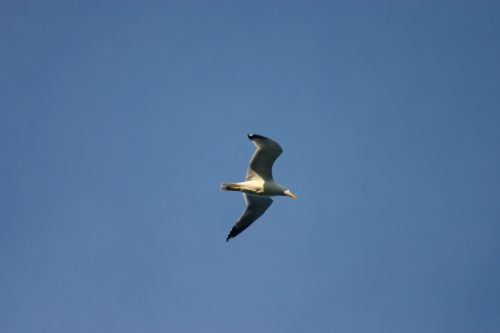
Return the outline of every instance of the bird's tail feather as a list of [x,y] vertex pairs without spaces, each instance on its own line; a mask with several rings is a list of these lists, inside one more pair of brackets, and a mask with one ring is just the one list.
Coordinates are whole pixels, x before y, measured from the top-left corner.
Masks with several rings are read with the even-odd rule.
[[235,183],[224,182],[220,184],[220,189],[226,191],[239,191],[240,189],[240,185]]

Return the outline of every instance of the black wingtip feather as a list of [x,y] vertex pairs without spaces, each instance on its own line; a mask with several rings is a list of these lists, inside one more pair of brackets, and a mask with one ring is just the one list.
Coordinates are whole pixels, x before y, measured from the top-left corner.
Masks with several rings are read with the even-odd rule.
[[227,236],[226,241],[227,242],[232,238],[234,238],[236,236],[235,231],[235,230],[233,227],[230,232]]
[[250,133],[248,135],[247,133],[247,137],[251,140],[256,139],[269,139],[266,137],[258,134]]

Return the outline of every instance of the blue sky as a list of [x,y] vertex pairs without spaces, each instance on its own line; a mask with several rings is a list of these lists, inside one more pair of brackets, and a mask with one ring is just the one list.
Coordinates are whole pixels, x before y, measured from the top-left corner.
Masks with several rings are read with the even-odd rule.
[[[446,1],[210,2],[122,2],[4,1],[0,6],[0,144],[2,155],[0,182],[0,331],[12,332],[497,332],[500,322],[500,42],[500,6],[493,1]],[[299,196],[299,201],[280,197],[259,221],[227,244],[224,238],[245,207],[240,193],[219,192],[220,181],[241,181],[254,147],[245,135],[251,131],[279,140],[285,151],[275,165],[274,177]]]

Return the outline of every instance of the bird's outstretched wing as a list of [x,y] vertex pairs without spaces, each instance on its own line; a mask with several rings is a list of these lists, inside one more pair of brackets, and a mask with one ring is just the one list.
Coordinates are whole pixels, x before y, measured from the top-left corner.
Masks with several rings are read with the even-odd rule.
[[241,217],[240,217],[238,221],[232,228],[230,232],[227,237],[226,241],[236,236],[243,231],[262,215],[272,203],[274,201],[269,198],[244,193],[243,195],[247,206]]
[[252,157],[247,171],[246,180],[262,180],[267,181],[273,179],[272,174],[272,167],[275,161],[283,151],[280,145],[276,142],[266,137],[256,134],[247,134],[248,138],[253,141],[257,149],[255,151]]

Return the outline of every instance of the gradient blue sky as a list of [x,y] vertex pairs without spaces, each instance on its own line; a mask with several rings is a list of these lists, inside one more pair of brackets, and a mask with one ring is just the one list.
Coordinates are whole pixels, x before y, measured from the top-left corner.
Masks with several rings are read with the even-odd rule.
[[[5,1],[0,4],[0,186],[0,331],[12,333],[66,332],[406,332],[498,332],[500,317],[500,7],[497,1],[292,1],[288,2],[180,1],[147,2],[87,1]],[[219,182],[241,180],[254,147],[245,135],[248,131],[270,136],[281,143],[285,151],[276,164],[275,177],[298,195],[300,200],[279,197],[264,216],[238,237],[226,244],[225,236],[245,206],[240,194],[219,192]]]

